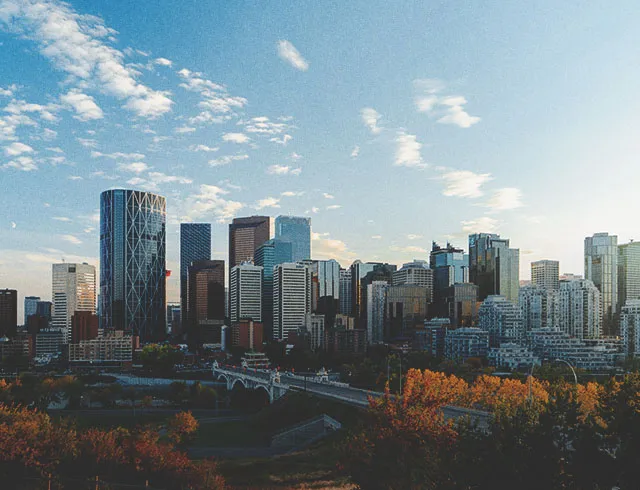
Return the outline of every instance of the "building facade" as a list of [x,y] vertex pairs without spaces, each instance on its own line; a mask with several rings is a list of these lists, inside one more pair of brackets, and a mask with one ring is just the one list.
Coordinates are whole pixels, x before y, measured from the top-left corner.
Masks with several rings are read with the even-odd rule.
[[244,319],[250,319],[256,322],[262,323],[262,294],[263,268],[250,263],[243,263],[232,268],[230,276],[230,319],[232,325],[237,322]]
[[392,273],[392,285],[416,285],[428,288],[428,301],[433,303],[434,279],[434,270],[430,269],[426,261],[414,260],[413,262],[403,264],[402,268]]
[[51,326],[63,330],[65,334],[65,343],[71,342],[72,334],[72,318],[76,312],[88,312],[92,314],[96,314],[96,270],[94,266],[88,264],[62,263],[52,265],[52,290],[53,308]]
[[297,262],[311,259],[311,219],[306,217],[286,216],[278,216],[275,220],[275,238],[283,241],[290,242],[292,246],[292,262]]
[[490,295],[483,301],[478,313],[478,326],[489,333],[489,342],[491,347],[498,347],[503,343],[509,342],[522,344],[524,340],[524,328],[522,314],[520,307],[514,304],[503,296],[497,295]]
[[457,283],[469,283],[469,256],[461,249],[455,248],[448,242],[444,248],[433,242],[430,254],[430,267],[433,272],[433,280],[434,300],[441,308],[443,303],[443,294],[446,289]]
[[389,286],[388,281],[375,281],[367,285],[367,319],[366,323],[367,327],[367,339],[369,344],[376,344],[383,343],[385,335],[386,292]]
[[0,289],[0,336],[11,336],[15,334],[17,327],[17,290],[9,289]]
[[584,243],[584,267],[585,279],[591,280],[601,293],[601,311],[603,322],[603,332],[607,335],[614,335],[618,326],[614,324],[618,307],[618,257],[617,236],[606,233],[597,233],[590,237],[586,237]]
[[558,325],[563,332],[570,336],[580,339],[599,338],[602,334],[601,294],[591,280],[582,280],[560,281],[559,298],[559,316]]
[[83,340],[90,340],[98,337],[99,323],[97,315],[89,311],[76,311],[72,318],[72,326],[71,343],[77,343]]
[[454,327],[472,327],[476,325],[478,314],[479,305],[478,298],[478,286],[471,283],[457,283],[442,291],[442,299],[443,309],[441,312],[437,303],[436,305],[437,309],[435,316],[443,316],[448,317]]
[[192,345],[213,344],[220,343],[222,329],[225,321],[225,264],[223,260],[204,260],[192,262],[188,270],[188,288],[187,292],[188,306],[187,314],[189,319],[188,332],[189,341]]
[[263,343],[264,339],[263,332],[263,327],[262,323],[254,321],[250,319],[245,319],[233,324],[231,328],[232,334],[232,345],[251,351],[261,352],[263,348]]
[[629,299],[622,308],[620,314],[620,324],[619,328],[624,348],[624,354],[628,357],[636,357],[640,356],[640,299]]
[[351,269],[342,269],[341,267],[340,271],[339,302],[339,309],[341,314],[348,315],[352,315],[352,304]]
[[546,328],[557,328],[559,324],[559,291],[555,289],[546,287],[539,283],[521,287],[519,291],[519,305],[522,311],[525,334],[535,329]]
[[187,325],[188,321],[186,314],[188,307],[187,300],[188,280],[188,268],[194,262],[200,260],[211,260],[211,224],[207,223],[180,223],[180,304],[182,313],[181,317]]
[[229,265],[230,269],[246,261],[253,261],[255,256],[255,251],[270,238],[270,217],[266,216],[252,216],[248,217],[234,218],[232,222],[229,226]]
[[554,260],[540,260],[531,263],[531,283],[534,285],[540,286],[546,289],[559,290],[559,262]]
[[37,314],[37,307],[38,303],[42,298],[35,296],[26,296],[24,299],[24,323],[26,326],[29,316]]
[[273,316],[274,320],[273,337],[278,340],[286,340],[290,333],[296,333],[300,327],[304,326],[307,313],[311,313],[312,303],[312,272],[307,265],[300,263],[283,263],[274,267],[273,295]]
[[166,334],[166,201],[164,197],[152,193],[132,190],[114,189],[101,193],[100,212],[100,270],[101,326],[106,331],[122,330],[139,336],[142,342],[162,340]]
[[465,327],[456,329],[450,329],[446,331],[445,342],[445,357],[456,362],[464,362],[471,358],[477,358],[486,357],[489,346],[489,332],[480,328],[470,327]]
[[469,271],[470,281],[479,286],[479,300],[482,301],[491,295],[499,295],[503,296],[513,303],[517,303],[518,299],[519,279],[519,249],[509,249],[509,240],[500,238],[497,234],[476,233],[469,236],[469,255],[470,267]]
[[314,352],[324,348],[325,340],[325,315],[308,313],[305,317],[305,327],[310,349]]
[[620,308],[626,304],[628,300],[633,300],[640,299],[640,242],[633,242],[618,246],[618,303]]
[[386,297],[386,316],[385,325],[386,329],[385,336],[388,339],[393,339],[405,336],[412,336],[415,329],[422,327],[427,316],[430,292],[427,287],[416,285],[407,284],[405,285],[393,285],[388,287]]

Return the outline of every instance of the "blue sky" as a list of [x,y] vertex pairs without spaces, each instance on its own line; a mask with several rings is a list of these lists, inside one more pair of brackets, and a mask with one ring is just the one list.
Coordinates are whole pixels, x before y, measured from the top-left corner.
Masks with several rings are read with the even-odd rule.
[[97,211],[100,191],[114,187],[148,189],[168,197],[168,267],[176,272],[169,281],[169,300],[177,299],[178,222],[185,220],[213,222],[214,258],[227,258],[227,224],[232,216],[292,214],[312,216],[314,258],[335,257],[346,267],[354,259],[400,262],[427,257],[432,239],[466,247],[468,232],[499,232],[521,250],[521,278],[529,277],[529,262],[542,258],[559,259],[562,272],[582,273],[583,237],[602,230],[617,234],[621,243],[638,236],[636,185],[640,177],[637,88],[640,84],[640,6],[636,1],[604,2],[397,2],[377,1],[325,2],[86,1],[73,2],[0,0],[0,286],[50,298],[51,262],[84,260],[98,265]]

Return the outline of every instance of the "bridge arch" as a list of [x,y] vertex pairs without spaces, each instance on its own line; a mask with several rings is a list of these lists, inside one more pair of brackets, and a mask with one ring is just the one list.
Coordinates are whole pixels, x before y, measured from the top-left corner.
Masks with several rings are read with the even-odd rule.
[[233,391],[238,383],[239,383],[243,386],[241,387],[245,389],[247,388],[247,384],[245,380],[242,378],[235,378],[231,383],[231,390],[229,391]]
[[260,385],[256,385],[254,391],[258,394],[266,394],[266,396],[262,398],[267,402],[262,405],[266,406],[273,401],[272,394],[268,387],[266,385],[258,384]]

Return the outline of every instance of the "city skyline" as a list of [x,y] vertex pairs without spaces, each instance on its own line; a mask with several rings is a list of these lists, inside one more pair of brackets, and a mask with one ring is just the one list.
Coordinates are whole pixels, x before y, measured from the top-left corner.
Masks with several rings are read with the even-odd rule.
[[[179,222],[186,220],[212,223],[213,258],[227,261],[227,227],[232,217],[258,214],[308,216],[313,221],[313,259],[335,259],[346,268],[356,259],[400,264],[427,257],[431,239],[466,249],[467,234],[476,232],[499,233],[520,249],[520,278],[528,279],[532,260],[558,259],[561,271],[583,275],[583,239],[602,231],[617,235],[620,245],[637,236],[633,221],[621,210],[634,208],[632,193],[610,194],[620,180],[633,181],[640,172],[634,164],[636,115],[629,105],[640,74],[628,45],[636,45],[639,35],[630,15],[596,4],[578,7],[547,2],[539,8],[496,5],[458,10],[409,2],[392,8],[380,1],[349,5],[252,6],[248,4],[181,7],[181,23],[166,22],[175,6],[167,2],[145,7],[146,16],[131,14],[139,5],[48,2],[0,2],[0,63],[6,68],[0,76],[0,205],[0,287],[17,289],[21,297],[33,295],[51,299],[48,270],[56,262],[99,264],[98,210],[100,192],[112,187],[151,191],[167,197],[167,268],[175,272],[168,280],[168,301],[179,300]],[[243,17],[242,27],[224,20],[237,15]],[[368,26],[354,31],[344,25]],[[572,30],[562,20],[571,17]],[[114,61],[107,68],[99,59]]]

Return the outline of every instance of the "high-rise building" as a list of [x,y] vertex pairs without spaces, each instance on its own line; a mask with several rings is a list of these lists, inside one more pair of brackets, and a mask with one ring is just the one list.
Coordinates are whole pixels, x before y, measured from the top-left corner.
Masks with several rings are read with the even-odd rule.
[[364,263],[357,259],[350,267],[351,277],[351,306],[352,310],[348,314],[356,318],[356,321],[359,322],[361,315],[366,307],[366,301],[363,302],[363,292],[361,286],[361,281],[366,275],[368,273],[373,271],[375,267],[383,265],[382,263],[376,263],[370,262]]
[[559,319],[559,295],[558,290],[538,284],[532,284],[520,288],[519,293],[519,305],[522,311],[525,332],[528,333],[532,330],[543,328],[557,328]]
[[[182,307],[180,303],[167,303],[167,332],[173,337],[179,337],[182,333]],[[185,314],[186,312],[186,306],[185,308]]]
[[290,333],[296,333],[300,327],[304,326],[306,313],[311,313],[312,305],[312,272],[307,265],[300,263],[284,263],[274,266],[273,291],[273,335],[275,339],[286,340]]
[[522,343],[524,339],[524,328],[522,314],[520,307],[508,300],[504,296],[496,295],[491,295],[486,298],[480,307],[478,314],[478,326],[489,333],[489,342],[491,347],[498,347],[503,343],[511,342],[518,343]]
[[263,284],[262,313],[262,322],[264,326],[264,333],[266,338],[273,339],[273,275],[274,267],[279,264],[292,262],[292,244],[289,242],[284,242],[280,240],[271,239],[259,246],[255,253],[255,257],[254,261],[255,265],[263,267]]
[[620,306],[624,306],[628,300],[633,300],[640,299],[640,242],[633,242],[618,246],[618,302]]
[[221,260],[203,260],[193,262],[188,268],[188,287],[187,294],[188,304],[187,315],[189,322],[187,327],[189,341],[191,345],[212,344],[220,344],[222,332],[225,320],[225,262]]
[[188,322],[186,315],[187,310],[188,268],[193,262],[200,260],[211,260],[211,225],[208,223],[180,223],[180,302],[182,313],[182,318],[186,325]]
[[262,322],[262,291],[263,269],[261,266],[257,266],[250,262],[246,262],[232,268],[230,276],[230,319],[232,325],[241,320],[245,320],[250,319],[256,322]]
[[164,197],[152,193],[132,190],[114,189],[101,193],[100,214],[100,270],[101,326],[106,331],[123,330],[140,336],[140,341],[155,341],[163,339],[166,333],[166,202]]
[[50,321],[52,317],[52,302],[48,301],[38,301],[36,309],[36,314],[45,318]]
[[457,283],[465,283],[469,282],[469,256],[465,254],[463,250],[453,247],[449,242],[444,249],[435,242],[433,242],[430,257],[430,267],[433,272],[433,279],[434,301],[437,303],[442,303],[442,294],[445,289]]
[[311,219],[306,217],[284,216],[278,216],[275,220],[275,238],[284,241],[289,241],[292,245],[292,261],[295,262],[311,259]]
[[88,264],[62,263],[52,265],[52,291],[53,307],[51,327],[64,331],[65,343],[70,343],[72,334],[72,318],[75,312],[89,312],[94,315],[96,311],[96,271],[94,266]]
[[263,348],[263,325],[250,319],[245,319],[233,324],[231,328],[232,332],[232,344],[235,346],[241,347],[250,351],[254,351],[261,352]]
[[340,272],[339,301],[339,309],[341,314],[346,315],[352,315],[352,286],[351,269],[342,269],[341,267]]
[[330,297],[339,300],[340,296],[340,264],[335,260],[332,259],[328,260],[317,260],[313,261],[313,271],[317,278],[317,298]]
[[17,325],[17,291],[12,289],[0,289],[0,336],[11,336],[16,333]]
[[383,343],[385,336],[385,322],[386,300],[386,292],[389,286],[388,281],[373,281],[365,287],[367,287],[367,337],[368,343],[373,344]]
[[39,300],[40,302],[40,297],[32,296],[26,296],[24,299],[24,323],[26,326],[29,316],[37,314],[37,307]]
[[98,323],[98,318],[92,311],[75,311],[72,317],[72,328],[71,343],[75,344],[85,340],[90,340],[98,337],[99,324]]
[[427,312],[430,290],[424,286],[406,284],[404,285],[395,285],[389,286],[386,292],[386,330],[385,335],[387,339],[394,339],[401,336],[411,336],[416,328],[422,328],[424,321],[427,317]]
[[606,335],[612,335],[616,333],[617,327],[614,323],[616,316],[618,305],[618,257],[617,236],[606,233],[597,233],[590,237],[586,237],[584,243],[585,279],[591,280],[601,293],[601,311],[603,322],[603,330]]
[[414,260],[413,262],[403,264],[402,268],[392,273],[392,281],[393,285],[407,285],[409,284],[422,286],[429,289],[429,302],[433,302],[434,278],[434,271],[430,268],[426,261],[420,260]]
[[309,313],[305,317],[305,328],[310,350],[317,351],[324,347],[325,339],[325,315]]
[[629,299],[621,309],[620,314],[620,335],[623,341],[625,356],[634,357],[640,356],[640,299]]
[[599,338],[602,334],[601,294],[591,280],[580,280],[560,281],[559,298],[559,319],[558,324],[561,330],[572,337],[580,339],[590,339]]
[[369,330],[367,325],[368,317],[368,285],[376,281],[383,281],[393,285],[393,276],[397,269],[397,265],[385,264],[376,264],[371,271],[366,273],[364,277],[360,279],[361,300],[360,316],[356,317],[357,327],[358,328]]
[[442,293],[442,303],[444,306],[443,313],[437,313],[447,317],[450,321],[452,326],[456,328],[461,327],[471,327],[475,325],[477,320],[479,304],[478,301],[478,286],[471,283],[457,283],[445,289]]
[[540,260],[531,263],[531,283],[547,289],[558,290],[559,288],[559,262],[554,260]]
[[518,299],[519,279],[519,249],[509,249],[509,240],[500,238],[497,234],[478,233],[469,235],[469,281],[479,286],[479,300],[482,301],[491,295],[499,295],[503,296],[513,303],[517,303]]
[[264,216],[252,216],[248,217],[235,218],[229,226],[229,269],[246,261],[253,261],[255,257],[255,251],[270,238],[270,217]]

